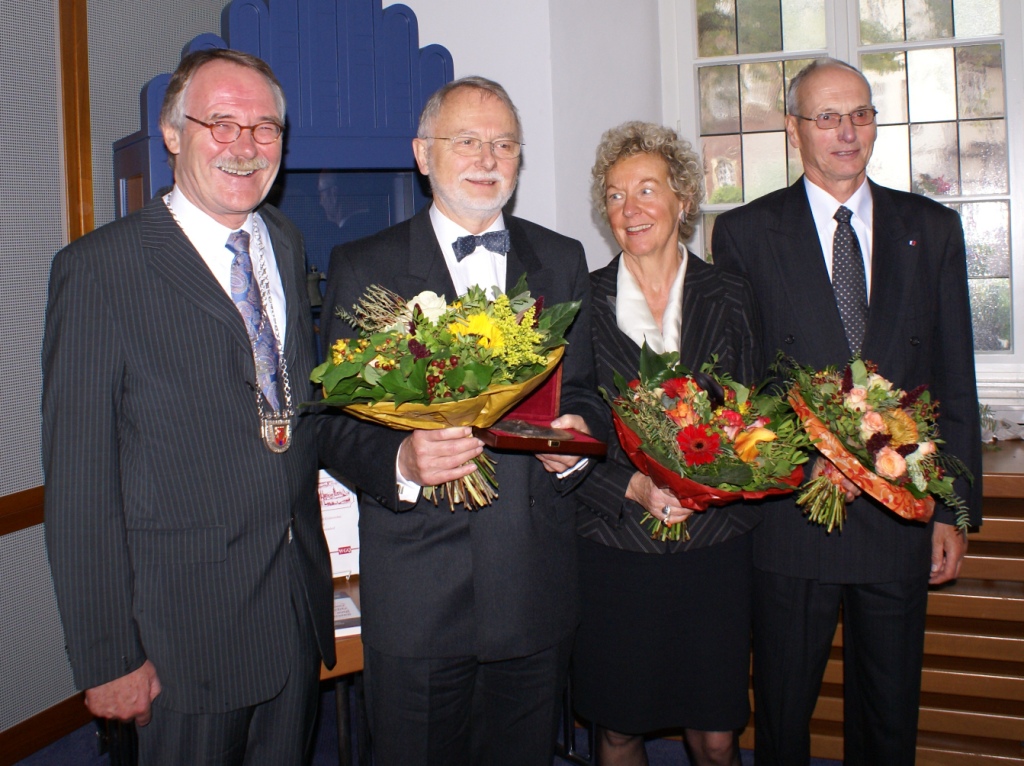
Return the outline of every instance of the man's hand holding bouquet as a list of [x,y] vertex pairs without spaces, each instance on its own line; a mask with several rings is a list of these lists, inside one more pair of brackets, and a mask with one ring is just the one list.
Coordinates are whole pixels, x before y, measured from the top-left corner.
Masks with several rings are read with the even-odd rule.
[[[408,300],[380,286],[370,286],[350,312],[340,309],[337,314],[358,329],[358,337],[338,339],[329,350],[329,358],[312,372],[311,379],[323,388],[324,397],[320,404],[340,407],[357,418],[401,430],[437,430],[457,426],[489,427],[545,381],[561,360],[566,333],[579,308],[579,301],[545,306],[542,298],[531,297],[524,275],[509,293],[497,293],[492,301],[480,287],[472,287],[464,296],[450,303],[433,292],[424,292]],[[459,469],[460,478],[423,488],[424,496],[436,502],[447,496],[450,508],[461,502],[470,510],[490,504],[497,495],[495,462],[481,452],[472,461],[476,469]]]
[[907,520],[929,521],[934,511],[935,496],[956,511],[956,526],[964,532],[969,525],[968,508],[952,487],[956,474],[974,481],[967,468],[957,457],[940,452],[937,425],[938,408],[924,384],[907,393],[880,375],[873,363],[854,358],[844,369],[828,368],[819,371],[782,360],[790,369],[789,401],[818,451],[827,459],[821,474],[804,485],[797,500],[811,521],[841,530],[846,512],[844,483],[850,482]]

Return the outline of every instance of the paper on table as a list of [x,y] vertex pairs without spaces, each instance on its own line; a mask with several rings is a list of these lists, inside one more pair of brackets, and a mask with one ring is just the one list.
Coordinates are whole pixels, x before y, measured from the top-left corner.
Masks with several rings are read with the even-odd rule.
[[361,631],[361,614],[353,599],[347,594],[339,593],[335,595],[334,608],[335,637],[340,637],[352,635],[359,635]]
[[323,527],[326,540],[331,554],[332,574],[334,578],[351,576],[359,574],[359,559],[358,504],[355,494],[325,471],[321,470],[319,476],[319,493]]

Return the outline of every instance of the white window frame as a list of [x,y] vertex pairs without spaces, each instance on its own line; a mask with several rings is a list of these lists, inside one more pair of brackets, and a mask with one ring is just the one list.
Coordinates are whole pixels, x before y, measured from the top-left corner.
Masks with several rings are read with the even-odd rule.
[[[1019,97],[1024,91],[1024,16],[1020,0],[1002,0],[1002,14],[1008,162],[1010,195],[973,195],[969,198],[943,197],[939,201],[946,203],[1008,198],[1010,202],[1011,302],[1013,309],[1013,350],[1006,352],[985,352],[975,354],[979,399],[998,411],[1017,411],[1024,416],[1024,217],[1024,98]],[[859,53],[934,47],[935,43],[906,42],[861,47],[858,42],[859,24],[858,0],[825,0],[827,48],[783,54],[778,52],[701,58],[697,54],[696,0],[659,0],[660,36],[662,68],[662,119],[700,149],[700,103],[697,79],[698,65],[710,63],[727,65],[789,58],[802,59],[828,55],[856,65]],[[950,45],[998,41],[999,38],[951,38]],[[703,232],[699,226],[692,246],[702,253]],[[715,212],[735,207],[730,205],[704,205],[702,212]]]

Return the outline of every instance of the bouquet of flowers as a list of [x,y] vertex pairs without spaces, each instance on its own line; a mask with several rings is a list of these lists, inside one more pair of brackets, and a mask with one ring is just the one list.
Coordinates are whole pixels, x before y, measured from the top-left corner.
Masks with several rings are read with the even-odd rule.
[[895,513],[907,519],[928,521],[934,512],[934,495],[956,511],[956,527],[965,530],[969,525],[968,507],[953,490],[954,474],[974,480],[960,459],[938,451],[937,406],[924,384],[907,393],[880,375],[872,362],[854,359],[842,371],[832,368],[819,371],[790,364],[792,381],[788,398],[816,447],[829,461],[822,474],[803,487],[797,500],[811,521],[840,530],[846,514],[845,491],[841,488],[844,476]]
[[[616,373],[614,380],[620,394],[613,399],[603,390],[612,407],[614,424],[621,444],[635,466],[658,486],[671,490],[685,507],[703,512],[710,506],[794,491],[801,481],[809,441],[781,397],[757,392],[734,381],[727,375],[714,373],[715,358],[694,373],[678,362],[678,353],[657,354],[644,345],[641,351],[639,377],[629,382]],[[685,523],[669,527],[648,513],[642,520],[656,540],[688,539]]]
[[[330,358],[311,372],[311,380],[322,387],[324,398],[319,404],[338,406],[358,418],[400,430],[431,429],[470,425],[487,428],[544,382],[562,358],[565,333],[579,310],[579,301],[545,306],[542,297],[532,298],[524,275],[510,293],[497,293],[492,301],[480,287],[472,287],[465,295],[450,304],[433,292],[426,291],[408,300],[378,285],[370,286],[350,313],[340,308],[337,314],[359,330],[356,338],[337,340],[330,349]],[[498,493],[493,461],[482,453],[475,461],[479,470],[462,479],[439,487],[424,487],[424,496],[436,502],[447,495],[451,510],[460,501],[470,510],[490,504]]]

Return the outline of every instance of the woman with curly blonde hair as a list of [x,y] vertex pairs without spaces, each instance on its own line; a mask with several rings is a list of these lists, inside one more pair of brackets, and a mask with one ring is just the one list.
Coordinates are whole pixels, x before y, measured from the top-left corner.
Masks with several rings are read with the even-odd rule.
[[[749,531],[760,519],[755,508],[739,505],[694,514],[635,468],[614,439],[607,456],[576,492],[580,502],[578,541],[582,612],[573,661],[574,700],[578,713],[598,726],[596,753],[599,766],[645,765],[644,733],[681,727],[694,766],[739,766],[738,734],[749,718],[748,685],[752,569]],[[685,249],[693,233],[703,195],[701,162],[688,143],[669,128],[646,122],[628,122],[604,133],[592,173],[592,198],[623,251],[607,266],[591,273],[593,306],[592,329],[598,383],[613,392],[615,372],[628,376],[637,370],[643,342],[659,352],[677,351],[683,363],[695,370],[715,355],[719,369],[748,384],[760,364],[751,288],[742,278],[722,273]],[[646,512],[667,525],[687,524],[689,538],[667,542],[654,541],[640,522]]]

